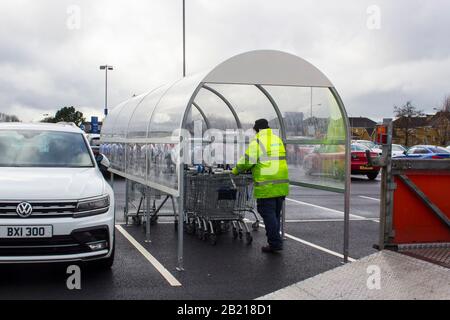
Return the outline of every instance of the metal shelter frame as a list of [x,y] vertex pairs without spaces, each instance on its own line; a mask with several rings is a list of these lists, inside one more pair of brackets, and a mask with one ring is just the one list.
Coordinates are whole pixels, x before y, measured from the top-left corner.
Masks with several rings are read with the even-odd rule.
[[[299,145],[326,144],[323,140],[297,140],[288,138],[282,112],[273,96],[268,91],[265,86],[280,86],[316,88],[325,88],[329,89],[339,109],[343,122],[343,127],[345,131],[345,139],[337,142],[345,146],[345,158],[344,189],[335,187],[297,181],[290,181],[292,185],[300,186],[344,194],[344,243],[343,250],[344,262],[348,262],[350,202],[350,165],[351,159],[350,136],[350,128],[347,114],[343,103],[337,91],[327,77],[311,64],[296,56],[284,52],[269,50],[259,50],[241,54],[229,59],[208,72],[179,80],[172,85],[158,88],[145,95],[134,98],[136,104],[131,115],[121,115],[127,102],[120,104],[117,108],[117,114],[115,120],[105,119],[106,132],[102,132],[101,144],[120,144],[135,143],[140,144],[163,143],[181,145],[184,139],[181,135],[177,137],[162,135],[150,136],[150,127],[162,99],[176,86],[183,85],[183,81],[191,81],[187,103],[183,107],[184,111],[178,128],[186,128],[189,112],[194,108],[198,111],[205,122],[207,128],[211,127],[210,122],[204,111],[203,106],[194,101],[202,88],[213,94],[225,104],[233,116],[238,129],[242,129],[242,124],[235,107],[224,95],[210,86],[210,84],[245,85],[255,86],[270,103],[274,110],[280,126],[280,135],[285,144]],[[178,248],[177,252],[178,258],[177,270],[184,270],[183,253],[184,193],[184,164],[179,160],[177,175],[177,189],[150,180],[137,177],[117,168],[110,169],[113,181],[115,174],[166,194],[178,199]],[[152,111],[145,137],[116,136],[108,131],[111,122],[115,121],[122,116],[129,116],[128,129],[136,111],[146,98],[159,91],[163,92]],[[285,211],[283,207],[282,222],[282,231],[284,237],[285,223]],[[122,161],[127,163],[126,152]],[[148,161],[146,161],[146,171],[148,175]],[[149,223],[147,223],[148,233],[149,235]]]

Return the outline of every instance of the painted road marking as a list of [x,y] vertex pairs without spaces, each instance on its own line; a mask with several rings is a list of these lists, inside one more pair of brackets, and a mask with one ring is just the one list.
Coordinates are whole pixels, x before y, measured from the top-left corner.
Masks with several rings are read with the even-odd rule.
[[[285,199],[298,204],[309,206],[320,209],[344,215],[344,212],[337,210],[309,203],[301,201],[288,198]],[[367,220],[379,223],[379,222],[377,219],[364,217],[362,216],[351,214],[350,215],[350,216],[359,220]]]
[[[339,253],[325,248],[307,241],[294,236],[287,233],[285,233],[285,237],[289,238],[293,240],[301,243],[321,251],[332,255],[340,258],[344,259],[344,255]],[[356,260],[356,259],[349,257],[348,256],[348,260],[351,262],[357,261]],[[265,225],[263,224],[260,225],[264,228],[265,228]]]
[[366,196],[361,196],[361,195],[358,197],[362,198],[376,201],[380,202],[380,199],[370,197]]
[[172,286],[177,287],[182,285],[167,269],[140,244],[120,225],[116,225],[116,229],[139,251],[158,271],[169,283]]
[[[302,223],[319,222],[344,222],[344,220],[342,219],[301,219],[299,220],[287,220],[284,222],[289,223]],[[362,221],[362,219],[350,219],[350,221]]]

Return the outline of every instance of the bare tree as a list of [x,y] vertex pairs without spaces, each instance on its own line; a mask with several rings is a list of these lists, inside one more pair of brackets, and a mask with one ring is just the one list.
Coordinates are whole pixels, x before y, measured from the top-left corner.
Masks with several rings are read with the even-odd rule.
[[450,95],[447,95],[444,100],[442,108],[443,113],[444,112],[450,112]]
[[447,95],[444,100],[442,106],[441,111],[435,115],[439,117],[438,124],[438,128],[440,135],[441,140],[440,144],[445,146],[449,141],[450,140],[449,135],[450,137],[450,95]]
[[10,115],[2,113],[0,113],[0,122],[20,122],[19,118],[15,115]]
[[423,110],[419,110],[413,105],[411,101],[408,101],[405,105],[401,106],[394,106],[394,112],[395,116],[399,119],[397,126],[402,129],[405,135],[405,145],[408,146],[409,140],[410,130],[412,126],[412,118],[419,117],[424,115]]

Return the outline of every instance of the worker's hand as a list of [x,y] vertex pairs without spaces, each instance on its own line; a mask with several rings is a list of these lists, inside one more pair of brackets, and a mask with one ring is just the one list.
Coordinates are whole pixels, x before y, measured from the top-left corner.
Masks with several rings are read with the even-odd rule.
[[237,168],[235,166],[232,170],[232,174],[237,175],[239,174],[239,172]]

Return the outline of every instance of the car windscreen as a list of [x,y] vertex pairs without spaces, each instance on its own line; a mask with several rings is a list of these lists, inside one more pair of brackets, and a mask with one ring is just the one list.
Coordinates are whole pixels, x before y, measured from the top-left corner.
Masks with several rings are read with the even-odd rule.
[[352,144],[351,146],[351,150],[354,151],[364,151],[368,149],[368,147],[364,145],[360,144]]
[[60,132],[56,131],[22,130],[0,130],[0,167],[94,167],[93,161],[89,152],[88,147],[81,133]]
[[375,145],[376,144],[370,141],[360,141],[358,142],[357,143],[365,146],[371,149],[378,147]]
[[399,145],[392,145],[392,149],[393,151],[397,151],[404,152],[405,150],[404,148]]

